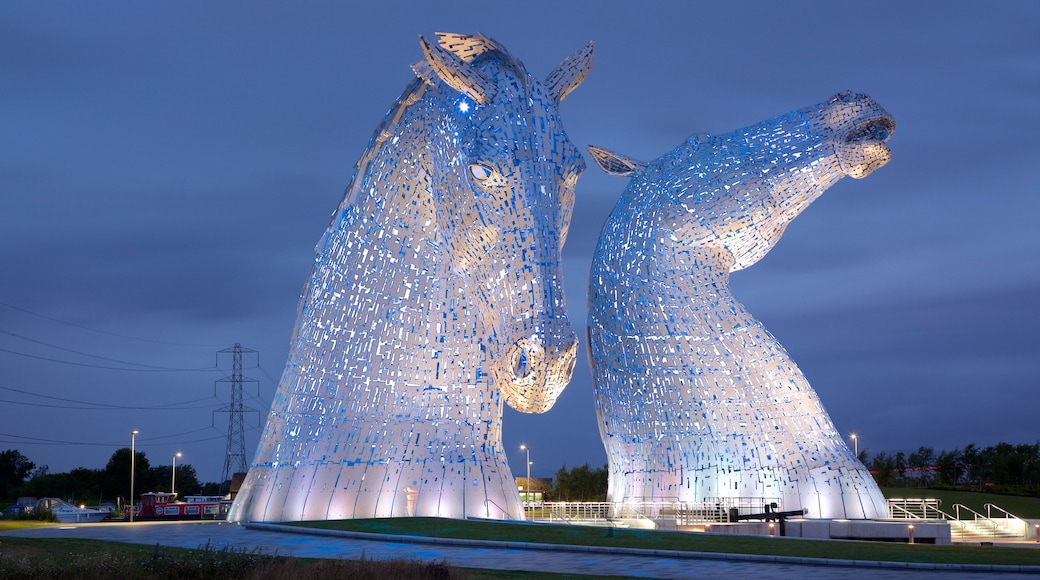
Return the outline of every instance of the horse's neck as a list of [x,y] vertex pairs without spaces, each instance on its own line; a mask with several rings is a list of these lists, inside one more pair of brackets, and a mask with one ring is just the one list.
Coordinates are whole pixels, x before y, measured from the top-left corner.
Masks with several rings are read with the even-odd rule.
[[[664,243],[645,247],[635,254],[621,251],[614,253],[615,259],[599,261],[594,268],[592,295],[597,302],[591,305],[598,324],[622,332],[633,325],[635,334],[646,336],[665,336],[678,333],[694,332],[699,320],[712,326],[721,317],[729,317],[744,308],[734,298],[729,287],[729,274],[733,259],[729,252],[719,247],[679,247]],[[625,316],[619,316],[609,311],[609,304],[624,304]],[[613,284],[610,280],[627,280],[627,283]]]
[[677,247],[670,249],[664,262],[668,263],[667,270],[675,272],[671,277],[662,272],[657,273],[656,279],[663,281],[685,298],[684,306],[700,310],[716,308],[729,314],[731,303],[736,303],[729,286],[730,270],[734,261],[733,257],[726,249],[716,246],[691,247]]
[[[330,234],[324,254],[315,265],[310,284],[309,312],[302,313],[299,334],[318,360],[340,369],[348,383],[351,377],[388,377],[403,384],[440,386],[471,383],[475,380],[459,373],[474,373],[478,363],[459,370],[451,362],[458,360],[472,361],[481,354],[473,338],[477,324],[475,309],[467,303],[458,281],[438,259],[438,253],[423,236],[412,240],[404,224],[354,216],[356,223],[343,222],[343,228]],[[343,359],[331,345],[342,344],[351,354]]]
[[772,212],[771,218],[786,224],[796,217],[826,190],[844,176],[832,145],[819,135],[814,134],[810,121],[803,118],[800,112],[793,112],[753,126],[738,130],[724,136],[728,148],[740,157],[751,175],[761,175],[761,180],[769,184],[770,194],[782,210]]

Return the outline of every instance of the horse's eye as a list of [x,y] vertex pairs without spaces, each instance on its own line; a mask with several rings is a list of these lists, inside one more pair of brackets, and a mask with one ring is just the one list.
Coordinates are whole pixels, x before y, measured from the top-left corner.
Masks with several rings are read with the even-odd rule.
[[492,174],[491,168],[483,164],[477,163],[473,163],[469,165],[469,170],[473,177],[479,181],[483,182],[490,178]]

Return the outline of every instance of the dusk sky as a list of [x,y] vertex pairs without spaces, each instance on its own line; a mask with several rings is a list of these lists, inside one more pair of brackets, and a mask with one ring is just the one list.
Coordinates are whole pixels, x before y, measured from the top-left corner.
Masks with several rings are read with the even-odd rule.
[[[422,58],[417,36],[443,31],[487,34],[504,44],[539,79],[591,39],[597,46],[590,77],[560,107],[569,138],[581,148],[591,143],[646,161],[664,154],[694,132],[723,133],[820,102],[845,89],[869,94],[896,118],[891,163],[863,180],[843,179],[791,225],[775,249],[759,263],[732,276],[735,294],[783,344],[813,385],[841,434],[858,433],[861,450],[889,452],[1040,441],[1040,54],[1040,2],[553,2],[218,2],[6,2],[0,11],[0,449],[16,449],[53,472],[100,467],[140,429],[136,447],[158,466],[180,450],[204,482],[218,480],[224,462],[228,396],[229,356],[216,368],[216,351],[238,344],[259,351],[259,367],[244,372],[260,382],[246,386],[246,455],[251,459],[288,350],[299,297],[319,240],[376,125],[413,76],[409,66]],[[561,466],[607,463],[596,424],[585,344],[574,380],[545,415],[505,414],[504,441],[514,474],[524,475],[522,443],[530,445],[534,476],[551,476]],[[569,313],[578,335],[584,335],[586,285],[595,241],[627,180],[602,174],[586,153],[588,168],[577,185],[575,214],[563,256]]]

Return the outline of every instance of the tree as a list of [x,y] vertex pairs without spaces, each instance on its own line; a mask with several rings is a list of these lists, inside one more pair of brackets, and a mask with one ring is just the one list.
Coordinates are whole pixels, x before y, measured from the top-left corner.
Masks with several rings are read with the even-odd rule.
[[103,489],[101,485],[102,471],[84,468],[76,468],[69,472],[52,474],[48,473],[36,476],[18,488],[19,495],[41,498],[46,497],[52,497],[61,498],[76,503],[88,503],[92,505],[99,502]]
[[978,486],[981,491],[983,482],[983,469],[981,451],[973,444],[969,444],[961,452],[961,462],[963,465],[963,472],[969,486]]
[[48,473],[34,478],[19,488],[20,495],[40,498],[45,497],[53,497],[64,498],[71,497],[69,491],[72,489],[71,478],[68,473],[60,473],[52,474]]
[[[127,501],[131,501],[130,488],[131,450],[128,446],[114,452],[103,471],[101,486],[109,497],[120,497]],[[156,489],[158,482],[151,470],[150,465],[144,453],[135,451],[134,472],[134,495],[138,495],[143,492]]]
[[907,461],[908,466],[915,471],[915,476],[918,482],[921,487],[926,487],[930,481],[932,476],[931,468],[934,462],[935,456],[933,448],[921,446],[917,451],[911,453]]
[[598,469],[591,469],[588,464],[568,470],[565,465],[556,472],[553,493],[555,499],[565,501],[605,501],[608,487],[608,471],[606,467]]
[[898,480],[905,485],[905,473],[907,468],[906,455],[901,451],[895,454],[893,467],[896,473]]
[[1025,482],[1028,486],[1033,487],[1040,485],[1040,441],[1031,445],[1018,446],[1022,449],[1022,456],[1025,464],[1024,471]]
[[208,482],[201,485],[200,491],[200,495],[209,496],[225,495],[224,490],[230,489],[230,479],[223,482]]
[[1004,442],[1000,442],[995,446],[986,450],[989,460],[989,475],[993,484],[998,485],[1020,486],[1029,484],[1033,464],[1037,461],[1040,445],[1014,445]]
[[0,451],[0,500],[13,500],[12,494],[15,489],[23,485],[36,466],[27,457],[17,450],[10,450]]
[[955,485],[960,481],[964,468],[961,462],[961,457],[959,448],[952,451],[948,451],[944,450],[937,455],[936,462],[938,481],[940,484],[950,486]]
[[865,448],[860,450],[856,460],[860,461],[865,467],[868,463],[869,455],[869,449]]
[[874,456],[870,465],[871,472],[875,480],[879,487],[892,487],[895,479],[895,459],[883,451],[881,451]]
[[196,471],[191,464],[177,465],[176,483],[177,488],[180,492],[182,497],[185,495],[195,495],[200,494],[202,486],[198,479]]
[[[196,472],[193,466],[189,464],[178,464],[176,468],[176,478],[175,482],[177,495],[182,498],[187,495],[194,495],[198,494],[202,487],[197,478]],[[156,482],[153,491],[170,491],[170,485],[174,483],[172,476],[172,465],[164,465],[151,468],[150,473],[150,479]]]
[[[936,455],[932,448],[922,446],[907,456],[900,452],[892,456],[882,452],[874,456],[871,465],[872,473],[880,486],[885,487],[912,484],[924,487],[933,481],[943,486],[956,487],[964,486],[977,491],[989,491],[1015,495],[1026,494],[1034,496],[1040,493],[1040,443],[1014,445],[1001,441],[995,445],[982,448],[974,444],[966,445],[963,449],[945,450]],[[913,472],[905,472],[909,467]]]

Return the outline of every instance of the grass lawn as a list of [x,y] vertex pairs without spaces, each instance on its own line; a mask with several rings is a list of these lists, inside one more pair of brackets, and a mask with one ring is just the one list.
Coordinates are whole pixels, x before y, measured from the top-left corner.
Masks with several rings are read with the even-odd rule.
[[[526,572],[468,569],[449,566],[445,564],[402,560],[383,561],[369,560],[325,560],[263,555],[245,551],[206,549],[195,550],[78,539],[32,539],[2,535],[0,539],[0,577],[5,580],[30,579],[124,580],[198,579],[207,578],[226,580],[262,578],[272,580],[297,580],[301,578],[343,578],[398,579],[403,578],[449,580],[462,579],[486,580],[531,578],[533,574]],[[564,576],[539,573],[536,577],[559,578]]]
[[880,542],[830,541],[641,530],[543,524],[456,520],[433,518],[383,518],[373,519],[297,522],[288,525],[389,534],[542,543],[689,551],[716,552],[838,559],[970,564],[1002,564],[1040,566],[1040,549],[967,546],[910,545]]
[[32,528],[53,525],[52,523],[33,520],[0,520],[0,531],[18,529]]
[[[954,504],[962,504],[986,516],[985,503],[991,503],[1004,509],[1021,518],[1028,519],[1040,519],[1040,498],[1036,498],[1021,496],[998,495],[989,493],[958,491],[937,490],[922,488],[881,488],[886,498],[933,498],[942,500],[940,509],[949,514],[954,515],[953,510]],[[992,511],[994,517],[999,517],[999,511]]]

